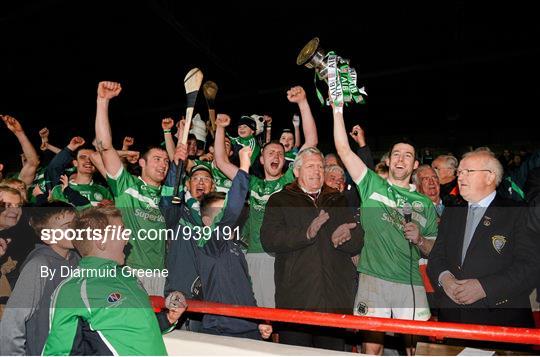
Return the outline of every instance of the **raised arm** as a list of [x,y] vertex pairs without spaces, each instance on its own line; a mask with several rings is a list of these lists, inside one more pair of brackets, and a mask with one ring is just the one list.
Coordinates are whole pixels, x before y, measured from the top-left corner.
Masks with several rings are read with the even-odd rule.
[[95,125],[96,135],[96,145],[97,149],[101,154],[106,172],[111,176],[116,176],[122,167],[122,162],[117,152],[113,148],[111,131],[108,112],[110,98],[111,99],[118,96],[121,91],[121,86],[119,83],[111,82],[100,82],[98,86],[97,96],[96,119]]
[[41,151],[45,151],[48,150],[54,153],[54,154],[58,154],[61,150],[61,149],[49,143],[49,132],[48,128],[44,127],[46,128],[42,128],[39,132],[40,137],[42,141],[40,148]]
[[231,123],[231,119],[228,115],[224,114],[218,114],[216,121],[217,126],[216,131],[214,150],[215,150],[215,158],[217,167],[231,180],[237,175],[238,167],[231,163],[228,158],[225,152],[225,128]]
[[301,147],[301,143],[300,124],[300,118],[296,113],[293,117],[292,124],[293,122],[295,140],[294,147],[298,149]]
[[264,118],[265,128],[265,143],[267,143],[271,141],[271,139],[272,117],[268,116],[269,115],[264,115],[263,118]]
[[318,144],[318,139],[317,130],[314,118],[311,111],[304,89],[300,86],[295,86],[290,89],[287,93],[288,100],[292,103],[297,103],[299,107],[302,120],[302,126],[305,138],[305,142],[302,148],[312,147],[316,147]]
[[165,143],[167,153],[170,161],[172,161],[174,157],[175,151],[175,145],[171,131],[174,126],[174,121],[171,117],[162,119],[162,123],[161,124],[163,132]]
[[367,167],[365,164],[350,148],[347,135],[343,117],[342,107],[338,108],[333,108],[334,126],[334,141],[337,152],[354,182],[359,182],[365,175],[367,171]]
[[20,144],[24,154],[26,161],[22,168],[20,172],[19,177],[26,185],[31,185],[34,180],[35,176],[39,163],[39,158],[35,149],[30,141],[26,135],[20,123],[14,118],[8,115],[0,116],[6,125],[9,130],[12,131],[17,138]]

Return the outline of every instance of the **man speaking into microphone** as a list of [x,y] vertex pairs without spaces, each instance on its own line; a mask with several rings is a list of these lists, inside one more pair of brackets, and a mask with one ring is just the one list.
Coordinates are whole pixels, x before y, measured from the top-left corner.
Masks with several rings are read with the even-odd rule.
[[[358,265],[359,284],[354,307],[355,315],[416,320],[429,320],[430,312],[418,265],[421,253],[426,254],[431,246],[428,238],[434,239],[437,235],[437,214],[429,198],[417,192],[415,186],[409,183],[413,170],[419,167],[414,146],[406,141],[400,141],[392,145],[386,163],[389,168],[389,175],[387,179],[383,179],[370,169],[366,165],[350,148],[345,127],[342,108],[334,107],[334,143],[338,153],[357,187],[361,201],[361,224],[365,232],[363,248]],[[380,355],[384,346],[384,334],[371,332],[364,335],[362,347],[362,353]],[[403,209],[407,202],[410,206],[410,213],[406,216],[411,220],[406,224]]]

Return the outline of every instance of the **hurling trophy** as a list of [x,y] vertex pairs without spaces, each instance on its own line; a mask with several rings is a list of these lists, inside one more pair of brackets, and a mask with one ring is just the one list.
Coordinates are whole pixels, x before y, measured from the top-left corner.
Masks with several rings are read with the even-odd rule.
[[[319,46],[319,38],[315,37],[305,45],[298,55],[296,60],[297,65],[303,65],[311,69],[315,69],[315,84],[317,95],[322,104],[329,105],[329,101],[332,101],[336,107],[352,102],[364,104],[367,94],[364,87],[358,88],[357,83],[357,74],[355,69],[349,66],[349,60],[336,55],[333,51],[327,53]],[[316,82],[317,78],[326,82],[329,88],[329,99],[325,101],[323,96],[317,87]]]

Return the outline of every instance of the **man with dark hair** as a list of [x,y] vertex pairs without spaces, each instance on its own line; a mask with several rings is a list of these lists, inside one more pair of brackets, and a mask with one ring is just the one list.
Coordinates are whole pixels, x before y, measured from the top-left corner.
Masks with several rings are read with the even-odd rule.
[[[52,159],[47,168],[47,179],[51,182],[52,188],[50,198],[54,200],[72,203],[72,204],[81,209],[99,205],[103,200],[112,201],[113,197],[108,189],[101,185],[94,183],[93,178],[96,168],[90,159],[95,150],[83,147],[85,142],[83,138],[79,137],[74,137],[68,146],[62,150]],[[71,164],[76,171],[75,177],[70,180],[67,176],[62,178],[66,170]],[[67,186],[60,181],[68,181]]]
[[[410,181],[413,170],[418,167],[415,148],[408,140],[402,140],[392,145],[389,156],[385,161],[389,168],[389,178],[384,180],[368,167],[351,149],[349,145],[343,117],[343,107],[334,107],[334,142],[339,155],[357,187],[361,201],[361,221],[365,234],[365,242],[358,267],[359,277],[359,285],[354,307],[354,314],[378,317],[390,317],[404,319],[429,320],[430,312],[418,264],[419,257],[427,254],[437,233],[437,215],[431,201],[424,195],[418,193]],[[363,345],[363,353],[377,355],[382,353],[384,342],[382,333],[366,333]]]
[[[247,222],[244,227],[243,234],[248,243],[248,250],[246,256],[254,291],[258,306],[267,307],[275,307],[274,297],[275,293],[273,268],[274,264],[274,257],[265,252],[260,242],[260,231],[263,219],[265,207],[269,197],[282,189],[286,185],[294,180],[294,176],[292,166],[283,175],[282,170],[284,163],[284,149],[282,144],[276,141],[270,141],[264,146],[259,160],[264,169],[264,180],[253,175],[249,179],[250,190],[249,205],[249,214]],[[224,114],[219,114],[216,119],[217,127],[215,139],[215,157],[218,168],[230,179],[234,178],[239,168],[225,159],[225,128],[229,125],[231,120],[229,116]]]
[[[131,229],[133,236],[129,243],[131,249],[126,258],[126,264],[132,268],[165,269],[165,252],[166,244],[165,239],[138,239],[150,231],[159,231],[165,229],[165,221],[158,207],[161,194],[161,185],[167,174],[169,166],[169,159],[166,151],[161,148],[151,148],[138,160],[142,170],[140,178],[130,174],[125,169],[119,155],[113,147],[108,111],[109,101],[119,95],[121,91],[120,83],[110,82],[100,82],[98,86],[96,121],[96,146],[101,155],[108,178],[108,183],[115,199],[115,206],[123,211],[124,222],[127,228]],[[156,277],[140,279],[149,294],[162,295],[165,281]]]

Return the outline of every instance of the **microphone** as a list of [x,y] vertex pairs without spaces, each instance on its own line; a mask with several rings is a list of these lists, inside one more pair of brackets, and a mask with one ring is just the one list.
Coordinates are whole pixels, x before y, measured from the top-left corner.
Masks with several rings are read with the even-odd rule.
[[[410,223],[412,220],[412,206],[407,201],[403,206],[402,210],[404,218],[406,223]],[[412,243],[409,239],[409,246],[412,250]]]
[[407,201],[403,206],[402,210],[404,218],[406,223],[410,223],[412,220],[412,206]]

